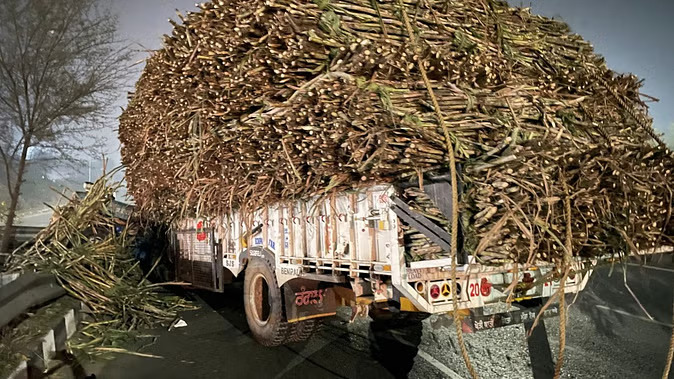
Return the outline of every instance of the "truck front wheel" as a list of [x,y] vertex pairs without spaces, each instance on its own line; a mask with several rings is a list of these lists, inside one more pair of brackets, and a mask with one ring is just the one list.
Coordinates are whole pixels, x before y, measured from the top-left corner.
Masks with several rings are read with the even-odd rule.
[[244,306],[248,325],[255,339],[264,346],[277,346],[286,342],[289,334],[289,324],[284,320],[281,290],[278,285],[271,263],[263,259],[251,259],[246,268],[244,284]]

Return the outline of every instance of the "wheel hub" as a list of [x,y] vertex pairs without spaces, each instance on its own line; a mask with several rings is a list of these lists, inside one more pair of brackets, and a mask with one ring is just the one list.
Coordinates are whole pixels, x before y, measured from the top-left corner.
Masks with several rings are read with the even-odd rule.
[[267,324],[269,320],[271,307],[269,295],[269,286],[264,276],[260,273],[255,275],[252,281],[252,285],[250,291],[249,300],[252,306],[253,312],[253,318],[258,325],[262,326]]

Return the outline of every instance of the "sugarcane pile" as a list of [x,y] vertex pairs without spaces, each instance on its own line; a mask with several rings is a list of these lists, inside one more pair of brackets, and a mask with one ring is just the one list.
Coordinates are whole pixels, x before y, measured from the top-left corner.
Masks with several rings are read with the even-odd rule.
[[[653,131],[637,78],[610,71],[588,42],[571,33],[567,25],[497,1],[317,0],[237,0],[207,2],[174,24],[173,34],[164,38],[164,48],[152,55],[120,120],[119,135],[129,188],[145,215],[166,220],[192,215],[219,215],[236,208],[253,209],[265,204],[386,182],[394,183],[414,178],[422,184],[425,175],[447,173],[449,157],[445,136],[437,115],[441,114],[465,183],[460,209],[466,248],[483,263],[555,261],[566,255],[585,256],[636,251],[672,243],[672,154]],[[407,249],[413,259],[435,258],[444,253],[422,241]],[[436,111],[422,72],[426,73],[439,107]],[[405,28],[404,14],[411,20],[414,36]],[[447,220],[440,215],[438,223],[448,228]]]
[[50,223],[26,249],[12,255],[6,269],[11,272],[27,272],[36,271],[53,273],[59,283],[70,296],[84,303],[90,311],[94,321],[86,321],[81,333],[87,337],[80,351],[93,354],[100,352],[117,351],[121,341],[129,342],[138,328],[148,328],[170,322],[180,310],[193,308],[188,302],[165,291],[158,285],[148,281],[149,272],[143,272],[132,253],[140,227],[138,221],[117,219],[111,209],[111,199],[121,184],[110,181],[111,176],[104,176],[93,184],[84,197],[73,195],[66,204],[55,209]]

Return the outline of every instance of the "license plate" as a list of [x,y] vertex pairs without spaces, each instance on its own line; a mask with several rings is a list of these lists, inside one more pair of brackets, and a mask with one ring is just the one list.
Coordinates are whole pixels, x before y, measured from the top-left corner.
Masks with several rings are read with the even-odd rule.
[[[533,308],[525,309],[492,314],[478,315],[472,314],[462,320],[464,333],[471,333],[489,329],[518,324],[526,322],[534,321],[540,312],[542,307],[537,307]],[[554,317],[559,315],[559,304],[552,304],[542,312],[541,319],[545,318]]]

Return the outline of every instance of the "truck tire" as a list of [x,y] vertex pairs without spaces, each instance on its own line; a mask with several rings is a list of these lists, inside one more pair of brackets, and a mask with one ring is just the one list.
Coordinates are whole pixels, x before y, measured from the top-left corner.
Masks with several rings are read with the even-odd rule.
[[319,320],[307,320],[290,324],[291,330],[289,338],[289,342],[303,342],[309,339],[314,333],[320,329],[321,323]]
[[266,260],[254,258],[250,260],[246,268],[244,284],[244,305],[247,322],[253,336],[258,343],[268,347],[281,345],[289,340],[290,326],[284,319],[283,311],[282,294],[276,279],[272,264]]

